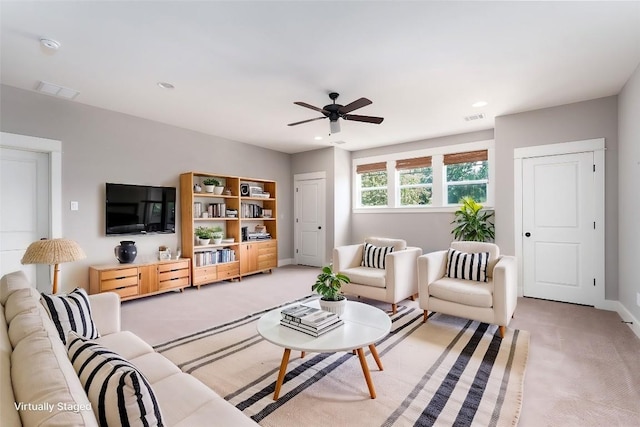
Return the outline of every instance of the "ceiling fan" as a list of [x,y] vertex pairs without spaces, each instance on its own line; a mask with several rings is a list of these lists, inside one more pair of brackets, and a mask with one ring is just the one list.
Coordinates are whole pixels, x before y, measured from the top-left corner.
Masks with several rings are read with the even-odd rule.
[[333,92],[328,95],[333,102],[321,108],[313,106],[304,102],[294,102],[294,104],[308,108],[323,114],[324,116],[288,124],[288,126],[293,126],[321,119],[329,118],[331,133],[336,133],[340,131],[340,126],[338,120],[340,117],[344,120],[365,122],[370,123],[379,124],[385,119],[381,117],[365,116],[361,115],[347,114],[353,111],[373,103],[368,98],[361,98],[349,104],[345,105],[336,104],[336,100],[340,94]]

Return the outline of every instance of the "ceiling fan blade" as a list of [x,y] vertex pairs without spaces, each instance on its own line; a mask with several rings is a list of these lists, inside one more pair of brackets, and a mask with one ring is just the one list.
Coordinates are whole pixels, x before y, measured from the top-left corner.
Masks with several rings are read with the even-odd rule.
[[343,116],[343,119],[353,121],[357,121],[370,123],[379,124],[385,119],[381,117],[366,116],[358,115],[351,115],[347,114]]
[[287,125],[289,126],[293,126],[301,124],[306,123],[313,121],[328,118],[325,116],[321,117],[319,117],[302,121],[291,123]]
[[311,105],[304,102],[297,101],[299,102],[294,102],[294,104],[308,108],[316,111],[329,114],[329,112],[325,110]]
[[360,98],[360,99],[339,108],[338,112],[341,114],[345,114],[350,112],[368,105],[373,104],[371,103],[373,102],[366,98]]

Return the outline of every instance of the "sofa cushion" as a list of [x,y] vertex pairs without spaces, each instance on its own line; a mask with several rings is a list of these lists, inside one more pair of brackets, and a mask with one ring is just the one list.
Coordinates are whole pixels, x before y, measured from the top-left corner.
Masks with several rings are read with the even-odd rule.
[[[86,394],[67,355],[66,349],[55,333],[42,333],[30,334],[20,341],[13,350],[11,357],[11,379],[16,402],[24,404],[18,408],[23,425],[34,426],[97,426],[96,418]],[[13,322],[19,321],[17,316]]]
[[361,284],[375,287],[384,288],[386,287],[386,270],[366,267],[355,267],[340,271],[349,277],[352,283],[357,284]]
[[4,275],[0,281],[0,304],[5,305],[8,298],[15,290],[26,288],[32,288],[25,274],[21,271],[16,271],[11,273]]
[[115,426],[119,425],[138,426],[164,426],[162,415],[157,400],[149,382],[135,366],[114,352],[82,337],[71,330],[68,337],[68,351],[69,357],[98,415],[98,421],[101,426]]
[[119,332],[103,336],[93,341],[110,349],[119,354],[127,360],[131,360],[142,355],[155,352],[152,347],[136,335],[129,331],[122,331]]
[[446,277],[483,282],[487,282],[487,267],[489,256],[489,252],[473,253],[467,253],[449,248],[447,258]]
[[363,258],[361,264],[361,266],[373,268],[384,269],[385,267],[385,259],[386,255],[394,251],[394,246],[386,246],[380,247],[364,242]]
[[94,339],[100,336],[91,315],[91,309],[87,294],[85,289],[77,288],[67,295],[48,295],[42,294],[42,303],[54,324],[63,343],[66,343],[66,339],[69,332],[72,331],[85,338],[90,339]]
[[6,320],[4,314],[4,306],[0,305],[0,410],[2,425],[4,427],[16,427],[21,426],[19,414],[15,407],[15,400],[11,380],[11,357],[12,347],[7,334],[6,325]]
[[493,297],[492,298],[493,285],[493,281],[483,282],[478,282],[444,277],[431,283],[428,287],[429,296],[443,300],[476,307],[492,307]]
[[7,299],[5,303],[5,313],[7,324],[10,324],[15,316],[23,312],[37,310],[39,294],[36,289],[30,288],[16,289]]

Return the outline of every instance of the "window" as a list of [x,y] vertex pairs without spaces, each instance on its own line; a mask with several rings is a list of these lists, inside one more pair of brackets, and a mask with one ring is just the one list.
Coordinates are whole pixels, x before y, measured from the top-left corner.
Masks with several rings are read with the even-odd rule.
[[379,162],[370,164],[358,165],[356,171],[358,179],[359,197],[359,205],[366,207],[380,207],[387,206],[388,202],[387,185],[388,183],[386,167],[386,162]]
[[368,157],[356,158],[352,160],[353,207],[354,213],[387,213],[393,211],[411,213],[438,212],[453,212],[463,197],[469,196],[486,207],[492,207],[495,190],[493,186],[495,173],[493,164],[495,160],[493,139],[452,145],[447,145],[409,151],[384,154]]
[[463,197],[470,196],[476,201],[482,203],[487,202],[487,189],[489,168],[488,167],[488,150],[477,151],[451,154],[444,155],[443,162],[445,166],[445,184],[446,204],[458,204]]
[[396,171],[397,171],[400,194],[400,206],[404,207],[409,206],[423,206],[432,204],[432,189],[433,181],[432,160],[430,156],[424,157],[405,159],[396,161]]

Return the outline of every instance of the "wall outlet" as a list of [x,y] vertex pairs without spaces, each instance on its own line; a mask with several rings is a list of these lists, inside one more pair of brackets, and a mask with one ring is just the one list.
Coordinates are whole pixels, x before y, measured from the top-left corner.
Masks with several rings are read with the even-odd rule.
[[70,204],[70,210],[73,211],[78,211],[79,209],[79,203],[76,201],[71,201]]

